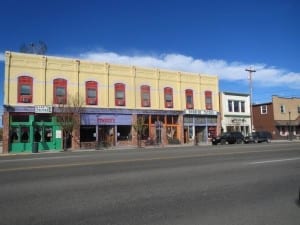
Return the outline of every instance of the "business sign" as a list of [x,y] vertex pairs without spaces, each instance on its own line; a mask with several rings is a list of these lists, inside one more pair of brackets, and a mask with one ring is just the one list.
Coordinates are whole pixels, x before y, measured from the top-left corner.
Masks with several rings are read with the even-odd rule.
[[99,114],[101,115],[95,114],[82,114],[81,117],[81,125],[131,125],[132,123],[132,116],[130,115],[122,115],[104,114]]
[[185,111],[184,109],[184,114],[187,115],[212,115],[217,116],[217,111],[213,110],[206,110],[190,109],[186,109]]
[[36,105],[35,108],[34,112],[37,113],[52,113],[52,108],[54,108],[50,105]]

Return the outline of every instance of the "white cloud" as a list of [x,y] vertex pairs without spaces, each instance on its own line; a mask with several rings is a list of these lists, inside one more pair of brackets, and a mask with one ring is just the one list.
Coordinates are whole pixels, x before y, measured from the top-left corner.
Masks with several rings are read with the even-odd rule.
[[268,87],[273,87],[285,85],[290,88],[296,89],[300,89],[300,73],[291,72],[262,64],[258,64],[251,65],[239,62],[227,62],[224,60],[208,60],[196,59],[190,56],[186,56],[181,54],[163,54],[158,56],[148,55],[123,55],[112,52],[88,52],[80,54],[79,58],[87,60],[120,64],[126,65],[130,65],[153,68],[158,68],[172,70],[176,70],[195,73],[217,75],[221,80],[234,81],[243,81],[247,82],[248,75],[245,69],[250,67],[255,68],[256,72],[253,76],[253,81],[257,83],[258,85]]

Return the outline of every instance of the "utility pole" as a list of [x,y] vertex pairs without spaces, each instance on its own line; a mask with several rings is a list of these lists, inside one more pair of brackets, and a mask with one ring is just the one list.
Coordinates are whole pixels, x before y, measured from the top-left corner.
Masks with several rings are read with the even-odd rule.
[[254,128],[253,121],[253,116],[252,101],[253,95],[252,97],[253,92],[252,94],[253,90],[252,89],[252,73],[254,73],[257,71],[255,70],[250,67],[250,69],[245,69],[245,71],[249,72],[249,80],[250,96],[250,114],[251,118],[250,125],[250,132],[251,134]]

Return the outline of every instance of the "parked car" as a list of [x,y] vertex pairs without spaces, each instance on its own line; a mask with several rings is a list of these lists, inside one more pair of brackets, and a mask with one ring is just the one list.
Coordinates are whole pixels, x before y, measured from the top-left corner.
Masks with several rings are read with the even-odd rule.
[[253,132],[250,136],[246,136],[244,140],[245,143],[256,143],[267,142],[267,143],[271,142],[272,136],[273,135],[269,132],[265,131],[260,131],[256,132]]
[[229,143],[227,144],[233,144],[235,143],[240,144],[244,142],[244,137],[241,132],[227,132],[223,134],[223,135],[215,137],[212,138],[212,144],[215,145],[220,144],[218,143],[223,144]]

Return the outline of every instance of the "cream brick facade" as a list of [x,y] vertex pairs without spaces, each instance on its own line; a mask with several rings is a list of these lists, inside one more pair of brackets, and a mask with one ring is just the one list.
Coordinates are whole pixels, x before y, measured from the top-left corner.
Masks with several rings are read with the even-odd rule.
[[116,83],[124,83],[126,86],[126,108],[131,109],[137,109],[141,108],[140,89],[140,85],[149,85],[151,88],[151,109],[160,110],[165,110],[163,91],[164,87],[169,87],[173,88],[174,107],[168,110],[185,110],[185,96],[184,91],[191,88],[194,92],[194,109],[205,109],[205,100],[204,91],[211,91],[213,94],[213,110],[219,111],[218,90],[218,77],[202,74],[188,73],[172,71],[118,65],[105,63],[99,63],[62,58],[7,52],[5,68],[6,72],[5,80],[4,105],[21,105],[17,101],[17,78],[24,75],[33,77],[33,92],[34,92],[32,104],[23,104],[26,105],[49,105],[53,104],[53,80],[57,78],[62,78],[67,80],[68,94],[73,95],[77,93],[85,99],[85,81],[95,81],[99,83],[98,94],[99,104],[91,107],[115,108],[114,99],[114,90],[113,85]]
[[[180,143],[188,143],[191,138],[194,139],[198,134],[203,138],[198,141],[208,140],[210,132],[218,133],[217,117],[219,112],[218,83],[218,77],[204,74],[190,73],[178,71],[174,71],[162,70],[158,68],[145,68],[134,66],[128,66],[74,59],[10,52],[6,52],[5,57],[4,106],[6,113],[4,125],[8,130],[11,130],[10,120],[12,113],[26,113],[32,115],[33,121],[35,117],[34,106],[51,106],[55,107],[53,93],[54,88],[53,84],[54,80],[59,78],[67,80],[67,94],[73,96],[77,94],[83,99],[86,99],[86,81],[94,81],[98,83],[97,94],[98,103],[95,105],[84,105],[86,115],[81,115],[81,121],[88,117],[90,121],[97,121],[92,124],[83,124],[83,126],[95,126],[94,136],[98,142],[98,132],[100,132],[100,125],[98,121],[99,116],[110,116],[115,121],[120,121],[130,127],[135,120],[137,115],[147,115],[147,122],[149,119],[149,138],[156,138],[155,130],[154,117],[161,120],[164,130],[161,135],[167,134],[167,130],[172,130],[172,133],[178,139]],[[18,101],[18,78],[21,76],[28,76],[33,78],[32,87],[32,102],[22,102]],[[115,101],[115,91],[114,86],[117,82],[125,85],[125,106],[116,106]],[[141,101],[141,85],[148,85],[150,88],[151,107],[142,106]],[[173,107],[166,108],[165,103],[164,88],[171,87],[173,91]],[[186,89],[191,89],[193,92],[193,110],[186,110]],[[212,92],[211,100],[212,108],[207,109],[205,92]],[[115,136],[114,144],[117,143],[118,126],[123,126],[119,124],[110,124]],[[126,135],[134,137],[134,133],[131,128],[130,134]],[[10,135],[8,131],[6,135],[7,143]],[[186,140],[185,135],[190,137]],[[168,139],[161,139],[166,142]],[[101,121],[107,121],[102,118]],[[132,118],[129,122],[128,118]],[[177,132],[173,132],[174,128]],[[78,136],[78,139],[83,138]],[[184,119],[188,117],[191,119]]]

